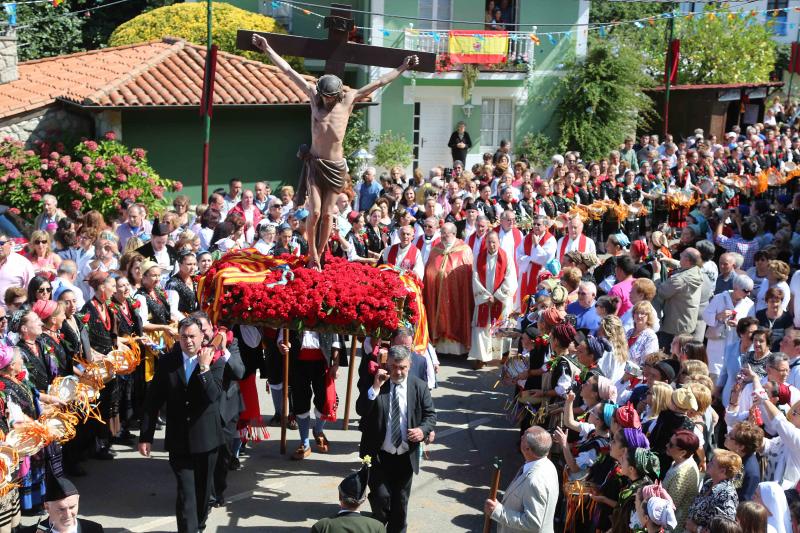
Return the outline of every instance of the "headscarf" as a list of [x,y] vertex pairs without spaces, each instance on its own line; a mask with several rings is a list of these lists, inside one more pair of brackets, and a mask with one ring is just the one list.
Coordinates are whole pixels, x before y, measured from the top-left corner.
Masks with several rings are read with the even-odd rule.
[[651,498],[660,498],[668,502],[668,503],[674,510],[675,506],[671,496],[663,486],[663,485],[657,482],[650,485],[647,485],[642,488],[642,499],[647,500]]
[[573,325],[567,322],[563,322],[554,326],[551,332],[551,338],[558,340],[561,345],[566,347],[572,342],[573,342],[577,333]]
[[788,405],[791,400],[791,396],[790,387],[786,384],[777,384],[778,405]]
[[791,524],[791,519],[785,494],[780,484],[776,482],[760,482],[758,488],[763,504],[770,512],[768,519],[768,524],[774,528],[776,533],[791,533],[792,529]]
[[631,246],[631,252],[633,255],[634,251],[641,259],[647,257],[649,249],[645,240],[640,239],[633,242]]
[[655,497],[648,499],[646,507],[649,519],[662,528],[667,528],[674,529],[677,525],[677,520],[671,502],[659,497]]
[[[641,422],[638,413],[631,403],[629,402],[625,405],[619,407],[615,415],[615,419],[618,424],[624,428],[630,428],[637,429],[641,428]],[[639,447],[645,447],[649,448],[649,446],[636,446]]]
[[553,326],[559,325],[564,320],[565,314],[564,312],[554,307],[551,307],[541,312],[540,318],[544,320],[548,325]]
[[603,420],[606,426],[606,427],[610,427],[613,420],[613,416],[617,406],[612,403],[605,403],[602,407],[602,414]]
[[621,232],[619,233],[614,234],[614,236],[621,247],[626,248],[630,245],[630,241],[628,237],[628,236]]
[[708,225],[707,220],[699,209],[695,209],[688,214],[696,221],[696,224],[699,228],[703,235],[708,231]]
[[558,259],[554,258],[548,261],[544,266],[544,269],[549,272],[554,276],[556,276],[560,273],[561,269],[561,265]]
[[680,409],[684,411],[696,411],[698,407],[696,399],[690,389],[686,388],[681,388],[673,391],[671,397],[673,403]]
[[554,304],[559,305],[565,302],[568,296],[568,292],[566,288],[562,285],[557,285],[551,289],[551,298]]
[[649,449],[650,445],[649,441],[646,436],[642,433],[641,429],[628,428],[624,428],[623,432],[626,442],[627,448],[632,449],[638,448]]
[[51,317],[58,307],[58,303],[52,300],[40,300],[35,302],[32,308],[33,312],[37,314],[42,321],[46,321],[47,319]]
[[8,330],[14,333],[19,333],[24,318],[31,310],[27,308],[23,308],[13,312],[9,318],[8,325]]
[[612,351],[613,347],[607,339],[603,337],[597,337],[590,335],[586,337],[587,345],[595,360],[599,360],[608,351]]
[[617,397],[617,390],[613,383],[607,378],[603,376],[597,376],[597,387],[599,396],[601,401],[609,401],[615,404]]
[[647,476],[651,479],[656,479],[659,477],[660,469],[660,463],[657,455],[645,448],[637,448],[634,453],[634,467],[640,475]]
[[10,365],[13,361],[15,356],[15,352],[14,347],[4,344],[0,344],[0,370],[4,369]]

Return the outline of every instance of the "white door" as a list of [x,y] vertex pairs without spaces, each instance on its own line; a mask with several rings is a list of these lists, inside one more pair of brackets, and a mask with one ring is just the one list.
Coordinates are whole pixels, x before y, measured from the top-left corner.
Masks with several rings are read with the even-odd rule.
[[420,102],[418,149],[418,165],[426,176],[430,168],[437,165],[449,167],[453,164],[450,150],[447,145],[454,127],[452,123],[452,103],[448,100],[426,100]]

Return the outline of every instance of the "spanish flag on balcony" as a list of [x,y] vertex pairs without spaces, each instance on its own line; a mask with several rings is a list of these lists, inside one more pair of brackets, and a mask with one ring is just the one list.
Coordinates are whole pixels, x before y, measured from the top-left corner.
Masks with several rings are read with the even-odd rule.
[[506,61],[508,52],[509,36],[507,31],[487,31],[453,30],[449,32],[448,51],[452,61],[459,63],[472,63],[487,64],[502,63]]

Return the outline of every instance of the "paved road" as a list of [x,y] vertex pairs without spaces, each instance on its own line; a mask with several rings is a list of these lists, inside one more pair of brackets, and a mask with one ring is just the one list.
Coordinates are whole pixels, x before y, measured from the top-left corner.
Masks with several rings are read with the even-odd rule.
[[[504,457],[502,487],[508,483],[522,462],[517,449],[518,434],[505,417],[506,389],[493,389],[498,373],[496,368],[473,371],[465,360],[444,359],[440,374],[441,384],[432,393],[438,417],[436,443],[428,447],[429,459],[423,462],[421,473],[414,479],[409,511],[409,532],[437,532],[482,531],[482,503],[487,494],[493,456]],[[273,428],[271,440],[253,445],[241,471],[230,473],[226,507],[212,510],[206,531],[223,533],[241,529],[276,532],[308,531],[315,520],[337,513],[337,486],[341,478],[358,466],[357,448],[360,435],[354,406],[349,431],[341,431],[341,420],[325,431],[332,443],[330,455],[314,454],[303,462],[295,462],[279,454],[280,428]],[[163,432],[158,432],[151,460],[142,457],[131,447],[115,446],[119,456],[113,461],[89,461],[86,465],[88,476],[74,480],[81,492],[81,515],[99,522],[110,532],[167,532],[176,530],[174,515],[175,484],[162,445]],[[273,411],[263,380],[259,385],[263,413],[270,417]],[[340,398],[339,417],[343,412],[346,370],[341,368],[337,382]],[[297,446],[297,431],[289,433],[289,451]],[[31,523],[32,518],[24,518],[23,524]]]

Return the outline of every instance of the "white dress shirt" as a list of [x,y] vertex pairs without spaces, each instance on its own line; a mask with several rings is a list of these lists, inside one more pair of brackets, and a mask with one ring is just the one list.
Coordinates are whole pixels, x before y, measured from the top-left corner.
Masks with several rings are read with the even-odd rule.
[[[390,383],[389,404],[386,419],[386,431],[382,447],[382,450],[391,454],[402,454],[409,451],[409,447],[407,437],[408,426],[407,407],[407,378],[401,384]],[[396,389],[397,399],[399,404],[400,414],[400,428],[402,441],[399,447],[395,447],[392,442],[391,394],[393,393],[393,389]],[[368,398],[373,402],[379,395],[372,386],[368,391]]]

